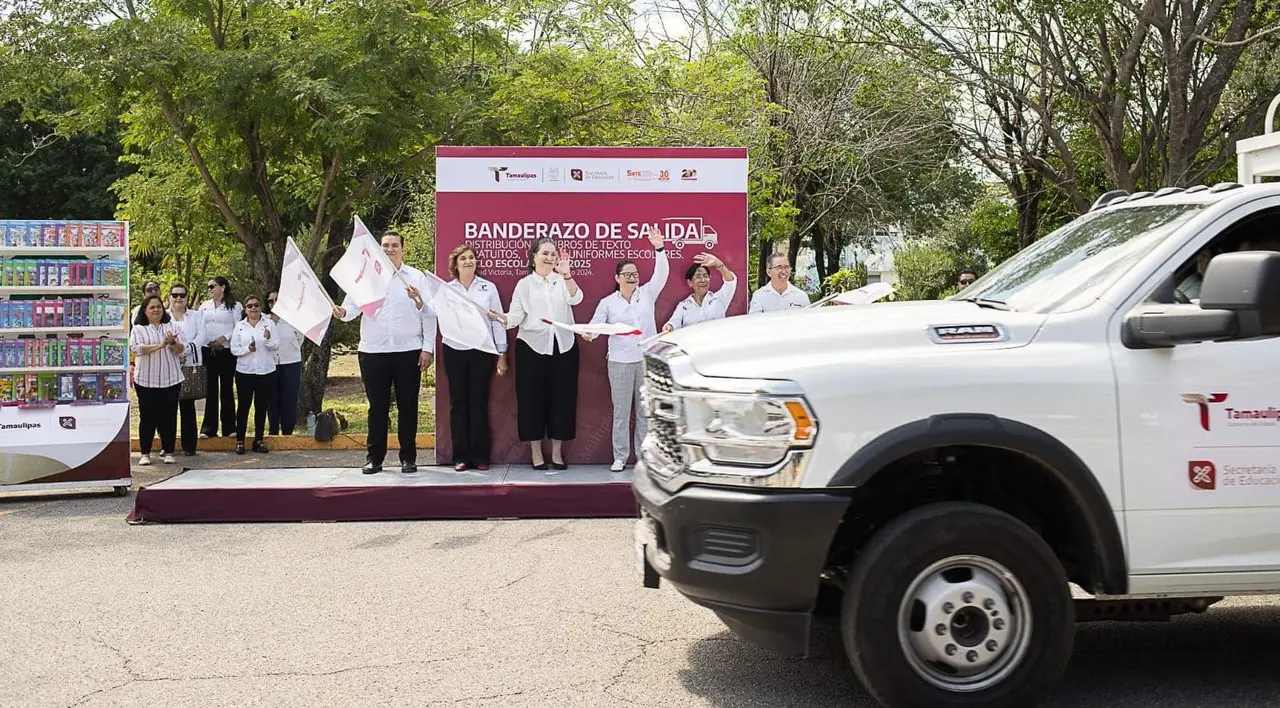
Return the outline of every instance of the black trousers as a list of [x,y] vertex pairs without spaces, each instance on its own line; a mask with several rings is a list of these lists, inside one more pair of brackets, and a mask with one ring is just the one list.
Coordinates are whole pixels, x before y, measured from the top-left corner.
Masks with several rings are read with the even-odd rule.
[[161,441],[161,448],[164,453],[174,453],[177,422],[178,396],[181,384],[162,388],[151,388],[135,384],[139,408],[139,442],[141,454],[150,455],[155,435],[158,430]]
[[492,378],[496,367],[497,356],[480,350],[458,350],[442,344],[441,356],[449,388],[450,402],[450,423],[454,462],[478,465],[489,463],[491,442],[489,415],[489,401]]
[[278,365],[273,379],[274,393],[271,406],[268,411],[268,423],[272,435],[280,434],[292,435],[297,422],[297,405],[300,388],[302,366],[301,362]]
[[416,441],[421,374],[419,366],[420,350],[390,353],[358,353],[361,374],[369,404],[367,448],[367,461],[382,465],[386,455],[390,422],[389,415],[392,387],[394,386],[398,417],[399,461],[416,464]]
[[258,441],[263,439],[266,416],[273,390],[273,374],[247,374],[236,372],[235,377],[237,391],[239,395],[239,403],[236,412],[237,423],[236,432],[236,440],[242,442],[246,439],[250,404],[254,410],[254,440]]
[[236,404],[233,383],[236,373],[236,357],[227,349],[214,350],[204,346],[202,353],[207,379],[207,393],[204,417],[201,432],[211,437],[217,437],[220,422],[223,436],[230,436],[236,429]]
[[528,442],[539,441],[545,438],[566,441],[576,438],[576,416],[579,358],[579,346],[574,346],[565,352],[560,352],[557,340],[553,340],[553,354],[542,355],[535,352],[522,340],[517,337],[515,347],[518,432],[521,441]]
[[191,454],[196,452],[198,440],[198,430],[195,400],[178,400],[178,410],[180,422],[180,433],[181,445],[184,452]]

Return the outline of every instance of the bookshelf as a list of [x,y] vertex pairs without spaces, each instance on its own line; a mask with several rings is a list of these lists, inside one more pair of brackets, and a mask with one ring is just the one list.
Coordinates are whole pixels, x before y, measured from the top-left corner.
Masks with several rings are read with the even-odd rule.
[[[100,486],[126,494],[131,483],[127,434],[129,412],[128,391],[128,222],[68,220],[0,220],[0,451],[14,461],[0,473],[0,490]],[[65,469],[51,474],[50,462],[60,462]]]

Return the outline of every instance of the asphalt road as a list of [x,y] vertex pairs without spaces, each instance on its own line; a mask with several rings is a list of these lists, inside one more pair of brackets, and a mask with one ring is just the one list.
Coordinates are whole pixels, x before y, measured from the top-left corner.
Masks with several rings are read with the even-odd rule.
[[[835,632],[819,630],[815,655],[806,660],[774,656],[737,640],[711,615],[669,590],[645,590],[634,574],[630,522],[621,520],[165,526],[129,526],[123,520],[132,500],[98,494],[0,500],[0,706],[280,706],[415,705],[514,706],[870,706],[846,667]],[[1053,706],[1280,706],[1280,596],[1229,601],[1200,616],[1184,616],[1165,624],[1081,624],[1072,665]]]

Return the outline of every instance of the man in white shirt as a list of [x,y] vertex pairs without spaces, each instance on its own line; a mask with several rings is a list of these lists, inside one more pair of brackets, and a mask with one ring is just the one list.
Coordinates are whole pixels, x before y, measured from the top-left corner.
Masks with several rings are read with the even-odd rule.
[[[367,459],[362,471],[369,475],[381,471],[387,445],[391,391],[394,385],[398,417],[399,459],[403,473],[416,473],[416,442],[421,374],[432,362],[437,329],[436,319],[425,306],[422,291],[431,291],[432,287],[422,272],[403,263],[403,238],[398,232],[388,231],[382,236],[381,245],[396,271],[383,305],[377,313],[362,319],[358,353],[361,375],[369,403]],[[351,321],[362,314],[349,294],[341,305],[334,308],[334,316],[343,321]]]
[[767,263],[767,272],[770,278],[769,283],[754,292],[751,299],[748,314],[807,308],[810,303],[809,296],[790,282],[791,268],[788,257],[784,254],[774,252],[769,257]]

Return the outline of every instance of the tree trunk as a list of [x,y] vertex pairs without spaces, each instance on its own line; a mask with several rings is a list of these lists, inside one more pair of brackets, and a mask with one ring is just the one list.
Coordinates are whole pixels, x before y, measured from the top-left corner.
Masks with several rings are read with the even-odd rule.
[[299,421],[305,422],[309,413],[313,412],[318,413],[323,410],[324,395],[327,382],[327,374],[331,357],[330,345],[334,328],[330,327],[322,341],[320,346],[307,348],[308,352],[304,357],[297,413]]
[[768,282],[767,267],[768,258],[773,252],[773,243],[767,239],[761,239],[759,246],[755,288],[763,287]]
[[825,282],[826,278],[830,275],[826,260],[826,254],[825,239],[820,239],[815,237],[814,256],[819,282],[820,283]]
[[[304,421],[308,412],[319,412],[323,410],[323,406],[328,370],[331,359],[331,345],[334,330],[331,324],[319,347],[309,347],[309,352],[304,357],[298,408],[299,419]],[[326,237],[326,246],[317,273],[327,274],[343,254],[343,236],[340,225],[344,221],[340,218],[335,218]],[[334,282],[325,275],[321,275],[322,281],[331,298],[340,303],[343,296]]]
[[1017,234],[1019,250],[1027,248],[1038,239],[1041,206],[1043,199],[1043,179],[1039,174],[1029,171],[1024,171],[1023,179],[1016,181],[1016,188],[1012,189],[1017,220]]

